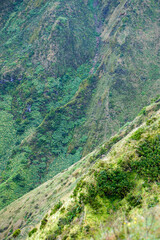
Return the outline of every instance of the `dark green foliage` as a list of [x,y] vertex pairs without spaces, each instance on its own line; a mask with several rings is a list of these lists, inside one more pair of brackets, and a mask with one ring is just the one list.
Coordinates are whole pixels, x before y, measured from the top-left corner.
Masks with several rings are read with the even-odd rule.
[[139,206],[140,208],[142,201],[142,196],[140,195],[133,195],[132,192],[128,194],[126,198],[128,202],[131,206],[131,207],[135,207]]
[[69,237],[65,235],[66,236],[63,236],[62,240],[65,240]]
[[152,118],[146,121],[146,125],[148,126],[152,124],[153,124],[156,119],[157,118]]
[[61,227],[68,224],[69,223],[66,217],[62,217],[64,218],[59,218],[58,225],[60,227]]
[[71,233],[70,236],[71,239],[76,239],[77,237],[77,233]]
[[158,102],[160,101],[160,95],[155,96],[157,97],[151,99],[151,103]]
[[91,156],[89,160],[90,163],[94,163],[96,161],[96,157],[95,156]]
[[140,140],[141,136],[144,132],[144,129],[142,128],[140,128],[132,134],[131,139],[134,140]]
[[98,193],[98,189],[91,183],[92,184],[87,184],[86,186],[87,192],[86,194],[82,193],[80,193],[79,197],[79,201],[82,203],[86,204],[90,204],[90,205],[95,211],[101,207],[101,205],[97,199],[96,197]]
[[156,206],[159,202],[159,200],[157,196],[155,196],[152,200],[151,198],[148,204],[148,208],[150,208]]
[[138,115],[146,115],[146,107],[144,107],[139,113]]
[[[74,190],[74,197],[78,196],[79,204],[90,204],[93,209],[97,209],[101,207],[101,204],[99,204],[97,196],[104,198],[106,197],[112,201],[117,200],[122,200],[125,196],[131,208],[132,207],[141,207],[142,199],[141,194],[132,194],[132,191],[136,186],[133,180],[136,177],[145,179],[146,182],[150,183],[154,181],[157,182],[159,181],[160,167],[160,135],[148,137],[139,143],[139,145],[136,149],[139,158],[135,160],[133,154],[127,157],[127,159],[120,159],[117,163],[117,168],[115,168],[111,165],[107,165],[102,161],[98,166],[99,171],[95,171],[93,177],[95,181],[96,179],[96,184],[90,183],[90,184],[83,181],[79,182]],[[145,134],[145,129],[139,128],[134,134],[131,138],[135,140],[139,140],[144,132]]]
[[81,205],[77,204],[74,206],[69,208],[67,213],[64,218],[60,218],[58,224],[59,227],[62,227],[67,224],[71,223],[76,216],[81,213],[82,209],[83,209]]
[[[71,155],[69,147],[73,137],[74,129],[84,124],[87,104],[91,98],[93,89],[96,87],[94,78],[87,79],[89,72],[92,67],[91,59],[94,57],[96,44],[96,31],[94,23],[93,9],[82,1],[75,1],[69,0],[69,2],[55,1],[49,2],[43,1],[35,1],[32,5],[30,0],[29,0],[8,11],[6,7],[5,16],[8,20],[0,30],[1,42],[0,54],[2,57],[3,64],[0,63],[0,88],[2,88],[0,99],[0,109],[10,113],[11,117],[9,124],[13,118],[15,121],[14,128],[8,127],[11,131],[14,141],[9,137],[5,135],[3,141],[8,138],[12,145],[6,144],[2,158],[2,166],[0,165],[6,180],[16,174],[18,167],[22,170],[24,176],[27,175],[27,183],[21,179],[14,178],[14,187],[13,191],[9,190],[8,199],[5,198],[5,185],[0,188],[0,207],[3,207],[22,195],[76,162],[81,158],[82,148],[87,140],[87,136],[82,135],[79,139],[76,147],[71,150]],[[34,137],[30,142],[20,149],[21,157],[14,149],[21,144],[21,141],[34,132]],[[11,163],[10,168],[5,168],[5,159],[10,159]],[[24,147],[29,148],[30,152],[25,151]],[[43,40],[44,38],[48,39],[46,45]],[[23,192],[18,188],[23,186]],[[49,11],[53,8],[52,15]],[[73,10],[71,15],[69,8]],[[20,162],[16,159],[22,158]],[[13,185],[11,179],[9,184]],[[6,69],[4,74],[3,66]],[[51,53],[55,56],[51,58]],[[16,18],[19,13],[20,17]],[[8,151],[9,155],[5,156]],[[35,51],[37,55],[35,59]],[[13,156],[11,148],[14,152]]]
[[131,181],[128,174],[122,170],[118,169],[114,169],[110,170],[103,170],[99,172],[96,178],[97,182],[97,190],[99,195],[103,197],[104,196],[106,196],[108,198],[118,198],[122,199],[131,189],[134,185]]
[[143,142],[137,149],[138,157],[139,155],[139,160],[133,162],[133,167],[132,165],[133,170],[137,172],[139,176],[143,177],[146,181],[151,182],[155,182],[153,181],[159,182],[160,168],[160,135],[157,135],[152,138],[146,139]]
[[47,219],[47,215],[46,215],[41,222],[40,229],[43,229],[46,225],[48,221]]
[[90,227],[90,225],[86,225],[85,227],[84,225],[84,229],[86,233],[89,233]]
[[60,213],[64,213],[65,209],[65,207],[63,207],[60,209]]
[[78,204],[77,203],[74,207],[70,208],[66,216],[68,222],[72,222],[74,218],[77,214],[81,213],[82,209],[82,206]]
[[22,232],[20,231],[22,230],[18,229],[16,230],[15,230],[12,236],[15,238]]
[[36,232],[37,232],[38,229],[37,228],[33,228],[28,234],[29,238],[30,237]]
[[[160,138],[159,134],[154,136],[150,136],[144,139],[140,142],[138,148],[137,146],[136,151],[137,153],[139,158],[136,160],[134,160],[132,155],[131,157],[126,160],[122,161],[120,161],[120,165],[124,171],[132,172],[136,173],[139,178],[143,178],[144,179],[146,183],[155,182],[159,182],[160,166]],[[138,129],[131,138],[134,139],[139,140],[141,136],[142,133],[144,133],[144,130],[140,128],[139,132]]]
[[100,157],[108,151],[108,149],[104,146],[105,147],[101,147],[101,148],[97,155],[96,154],[96,158],[99,158]]
[[121,136],[117,136],[119,135],[112,137],[110,140],[110,145],[113,144],[114,144],[121,140]]
[[58,211],[61,207],[63,204],[60,200],[54,207],[51,211],[50,215],[52,215]]
[[73,196],[76,197],[79,190],[80,190],[87,184],[81,179],[77,184],[73,192]]
[[64,226],[70,224],[73,220],[74,218],[80,214],[83,209],[81,205],[75,203],[75,206],[70,206],[70,207],[67,212],[65,216],[60,218],[59,217],[58,223],[58,227],[54,233],[50,235],[46,238],[46,240],[57,239],[57,235],[58,236],[62,233]]

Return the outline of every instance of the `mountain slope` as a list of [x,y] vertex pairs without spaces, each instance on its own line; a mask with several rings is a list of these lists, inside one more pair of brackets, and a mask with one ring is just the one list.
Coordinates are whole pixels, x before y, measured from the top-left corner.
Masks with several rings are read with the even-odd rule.
[[[60,235],[62,240],[66,235],[66,239],[91,239],[92,236],[96,239],[105,239],[112,236],[115,239],[114,235],[121,236],[120,239],[125,239],[126,236],[137,239],[139,233],[148,234],[149,239],[158,239],[159,235],[158,230],[159,224],[157,212],[159,208],[159,168],[160,156],[159,151],[160,103],[157,102],[143,110],[135,120],[120,130],[118,134],[113,137],[84,158],[80,161],[42,185],[11,204],[1,211],[0,226],[1,231],[0,235],[1,239],[12,239],[12,235],[15,230],[21,228],[21,233],[16,239],[25,239],[27,234],[34,228],[37,223],[41,221],[36,227],[42,226],[42,219],[46,219],[46,225],[42,227],[28,239],[56,239]],[[104,179],[107,177],[106,173],[112,174],[115,173],[110,180],[108,179],[108,185],[100,186],[106,182],[101,180],[102,172]],[[150,226],[148,222],[141,225],[142,219],[148,221],[153,220],[148,218],[149,213],[155,222]],[[125,231],[124,221],[128,224],[126,226],[127,234]],[[57,205],[58,201],[62,201],[62,205]],[[48,213],[48,217],[44,217]],[[138,219],[135,222],[134,218]],[[59,212],[58,208],[61,208]]]
[[[44,178],[48,171],[48,167],[55,157],[53,152],[48,156],[44,156],[43,150],[40,151],[41,146],[45,141],[45,135],[39,136],[39,148],[40,156],[34,156],[37,151],[33,145],[33,150],[27,147],[21,147],[23,142],[28,136],[32,137],[37,128],[43,121],[47,114],[64,105],[73,98],[81,83],[88,75],[91,67],[90,59],[94,56],[96,41],[96,33],[92,10],[89,4],[87,5],[82,1],[68,1],[65,3],[61,1],[27,1],[10,1],[7,8],[5,3],[6,10],[5,17],[7,21],[3,26],[0,33],[1,39],[1,82],[0,80],[1,94],[0,105],[4,123],[1,128],[2,145],[0,149],[2,149],[0,167],[1,179],[2,185],[0,186],[1,196],[1,208],[18,197],[27,192],[73,163],[73,157],[63,166],[59,163],[54,172],[50,172],[51,175]],[[53,145],[58,145],[64,129],[57,129],[58,135],[56,132],[48,146],[55,150],[56,156],[58,152]],[[63,143],[59,143],[66,153],[66,145],[71,139],[71,134],[63,133],[67,136]],[[73,122],[67,131],[71,131],[78,122]],[[13,135],[6,132],[6,126],[9,118],[10,125],[8,125],[9,130]],[[17,183],[16,178],[21,180],[21,187]],[[80,160],[80,153],[77,153],[77,160]],[[18,172],[23,172],[23,179]],[[6,184],[10,186],[7,191]],[[84,26],[88,26],[86,30]]]
[[[92,156],[92,160],[101,157],[90,169],[90,170],[81,180],[77,185],[69,199],[62,200],[62,205],[57,205],[42,219],[40,224],[37,226],[36,233],[30,232],[30,239],[141,239],[159,239],[159,208],[160,192],[159,183],[160,161],[160,113],[158,104],[147,108],[145,113],[149,118],[139,117],[130,126],[134,126],[141,121],[140,126],[135,128],[125,137],[112,147],[111,151],[106,155],[108,151],[108,143],[103,145],[98,156],[96,155]],[[112,140],[113,141],[120,139],[120,135],[116,135]]]
[[[3,2],[1,13],[2,21],[0,36],[2,40],[0,49],[1,63],[1,78],[0,83],[1,91],[0,106],[3,124],[0,129],[1,138],[0,183],[0,204],[2,208],[79,160],[93,149],[112,135],[122,126],[133,119],[138,113],[142,107],[149,103],[152,98],[159,94],[160,90],[159,57],[159,8],[159,1],[142,1],[138,0],[130,1],[125,0],[121,1],[116,0],[112,1],[79,1],[75,0],[65,1],[35,1],[27,0],[25,1],[13,1]],[[8,119],[10,123],[6,132]]]

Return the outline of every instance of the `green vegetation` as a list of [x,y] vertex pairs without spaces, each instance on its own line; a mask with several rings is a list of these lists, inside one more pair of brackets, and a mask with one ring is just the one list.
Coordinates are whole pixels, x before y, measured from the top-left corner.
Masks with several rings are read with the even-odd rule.
[[38,229],[37,228],[33,228],[28,234],[29,238],[30,237],[36,232],[37,232]]
[[145,179],[145,181],[150,182],[159,182],[160,164],[160,136],[158,133],[158,135],[145,139],[145,141],[141,143],[137,150],[138,155],[139,157],[139,161],[134,162],[133,165],[133,169],[135,169],[139,175]]
[[[57,239],[57,237],[64,239],[85,239],[98,238],[103,239],[116,236],[123,239],[134,237],[139,239],[139,231],[143,238],[147,235],[149,239],[157,239],[159,224],[159,217],[157,209],[159,209],[159,191],[159,177],[160,171],[159,167],[160,155],[159,148],[160,121],[159,102],[146,107],[146,115],[141,114],[136,119],[125,126],[113,137],[99,146],[91,153],[64,172],[59,174],[52,179],[23,197],[0,212],[2,217],[5,215],[4,234],[12,231],[20,215],[23,220],[21,227],[23,232],[17,239],[27,235],[29,239]],[[23,183],[23,175],[19,173],[15,175],[13,179]],[[13,215],[13,226],[8,226],[8,219]],[[28,227],[33,230],[29,232]],[[42,219],[40,223],[38,219]]]
[[[64,211],[54,212],[56,220],[53,226],[44,228],[44,232],[48,239],[55,239],[59,236],[63,239],[89,239],[99,237],[103,239],[111,237],[125,239],[134,236],[133,240],[139,238],[139,230],[144,238],[153,239],[157,239],[159,219],[156,208],[159,208],[159,178],[160,170],[159,166],[160,160],[160,128],[159,121],[160,119],[159,112],[153,112],[159,104],[155,104],[146,108],[146,114],[138,116],[135,120],[123,129],[123,132],[121,132],[100,147],[87,159],[94,164],[90,169],[81,179],[76,185],[70,199],[63,202]],[[143,224],[142,219],[145,221],[150,221],[150,228]],[[48,223],[52,222],[52,218],[48,218]],[[148,126],[148,121],[154,119]],[[59,202],[56,206],[59,210]],[[110,152],[107,150],[110,145]],[[39,231],[40,236],[43,234]]]
[[[67,213],[64,217],[60,218],[59,219],[57,224],[58,228],[56,229],[54,233],[46,237],[48,238],[45,239],[56,239],[56,237],[60,235],[62,233],[65,226],[66,225],[71,224],[71,223],[75,217],[79,215],[81,213],[82,209],[83,208],[79,205],[77,203],[74,207],[72,206],[69,208]],[[75,235],[74,236],[75,238]]]
[[[4,122],[0,129],[1,140],[0,143],[0,152],[1,156],[0,165],[1,179],[0,192],[1,196],[0,201],[0,208],[2,208],[11,202],[71,165],[80,159],[82,155],[82,150],[88,138],[81,138],[80,143],[74,153],[72,145],[74,130],[84,123],[85,119],[85,108],[80,116],[80,112],[87,101],[90,101],[92,90],[91,82],[94,79],[86,80],[92,65],[91,60],[94,56],[95,50],[96,35],[92,10],[89,5],[85,5],[82,1],[70,1],[65,3],[60,1],[45,1],[43,0],[33,6],[32,1],[22,2],[15,1],[14,7],[8,4],[11,8],[7,8],[5,18],[8,19],[0,30],[0,35],[2,40],[0,53],[2,57],[0,77],[0,87],[2,88],[0,101],[1,119]],[[48,39],[47,47],[42,39]],[[76,108],[77,102],[79,106],[79,114]],[[69,9],[73,9],[72,15]],[[28,138],[32,140],[28,144]],[[35,54],[38,45],[38,52]],[[25,34],[22,33],[21,28]]]
[[47,214],[42,220],[41,222],[40,229],[43,229],[46,225],[48,221],[47,218]]
[[63,204],[60,200],[54,207],[51,211],[50,215],[51,215],[55,214],[62,206]]
[[99,195],[102,196],[104,195],[108,197],[108,198],[112,197],[119,198],[123,198],[134,186],[134,184],[129,180],[129,176],[124,172],[121,170],[118,169],[109,171],[105,170],[101,170],[97,177],[97,186]]
[[22,230],[18,229],[14,231],[12,236],[15,238],[22,232],[20,231]]
[[[77,162],[101,144],[99,150],[91,156],[88,164],[94,164],[98,159],[103,157],[110,152],[112,147],[133,129],[143,123],[145,118],[148,118],[148,110],[144,106],[151,102],[158,103],[160,90],[159,79],[160,56],[159,51],[159,39],[156,35],[159,31],[159,1],[134,0],[129,4],[125,1],[70,0],[66,1],[56,0],[28,0],[24,1],[18,0],[2,1],[0,8],[0,42],[0,112],[0,209],[1,209]],[[146,155],[139,155],[141,150],[137,147],[136,157],[142,161],[135,161],[119,159],[119,164],[109,169],[105,168],[95,172],[94,178],[95,182],[87,185],[86,190],[81,192],[81,202],[85,201],[91,203],[92,207],[96,205],[92,199],[96,199],[98,206],[103,205],[99,199],[101,189],[105,189],[101,194],[113,200],[113,195],[118,199],[124,199],[130,193],[132,182],[130,178],[137,174],[143,182],[154,182],[159,171],[158,154],[152,156],[151,150],[146,150]],[[143,126],[134,132],[129,140],[134,144],[146,136]],[[130,123],[140,111],[138,124]],[[156,121],[152,118],[147,120],[147,127],[151,126]],[[26,214],[27,222],[32,221],[32,216]],[[107,141],[111,137],[119,130],[119,134]],[[75,173],[75,180],[79,179],[79,173]],[[108,185],[103,182],[103,178],[109,180]],[[151,146],[152,139],[146,139]],[[53,214],[58,213],[58,205]],[[148,161],[148,169],[144,162]],[[151,165],[152,173],[148,170]],[[63,185],[67,184],[64,179]],[[147,149],[146,145],[141,147]],[[154,158],[158,159],[154,163]],[[154,106],[159,108],[158,104]]]
[[143,135],[144,129],[142,128],[140,128],[136,131],[135,132],[131,137],[132,140],[140,140],[142,133]]

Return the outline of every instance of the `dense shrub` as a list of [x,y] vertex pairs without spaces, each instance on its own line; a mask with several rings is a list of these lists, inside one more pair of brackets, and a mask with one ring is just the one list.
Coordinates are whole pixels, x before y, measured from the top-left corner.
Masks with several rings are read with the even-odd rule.
[[90,164],[91,163],[94,163],[96,161],[96,157],[95,156],[91,156],[89,159]]
[[157,196],[153,197],[155,198],[149,200],[148,204],[148,208],[150,208],[156,206],[159,202],[159,200]]
[[84,225],[84,229],[86,233],[88,233],[90,229],[90,225],[86,225],[85,227]]
[[28,234],[30,238],[36,231],[37,233],[37,228],[33,228]]
[[16,229],[18,230],[15,230],[12,236],[15,238],[20,234],[21,230],[20,229]]
[[97,191],[97,187],[95,186],[91,183],[92,184],[88,184],[86,187],[87,192],[85,195],[82,191],[81,194],[80,192],[79,199],[81,203],[84,202],[82,203],[87,204],[89,203],[94,210],[96,210],[101,207],[101,205],[97,199],[96,197],[98,192]]
[[132,134],[131,139],[134,140],[140,140],[141,136],[144,132],[144,129],[142,128],[140,128]]
[[148,140],[147,139],[138,147],[137,152],[139,157],[139,161],[137,161],[133,162],[132,168],[140,175],[138,176],[145,177],[143,178],[149,182],[158,181],[159,181],[160,167],[160,135],[158,135],[152,139]]
[[130,206],[134,207],[139,206],[141,206],[142,200],[142,196],[140,195],[134,195],[131,193],[129,193],[126,199],[127,199],[127,200],[130,205]]
[[97,178],[97,189],[100,196],[106,196],[109,198],[123,198],[131,189],[133,185],[133,184],[130,180],[128,174],[119,169],[113,169],[111,170],[103,170],[98,173]]
[[139,113],[138,115],[146,115],[146,107],[144,107]]
[[77,205],[73,207],[70,209],[69,210],[66,216],[68,221],[68,222],[72,222],[72,221],[77,214],[81,213],[82,209],[82,208],[78,203]]
[[46,225],[48,221],[47,219],[47,215],[46,215],[41,222],[40,229],[43,229]]
[[72,207],[69,209],[68,210],[68,211],[64,218],[60,218],[58,222],[58,226],[62,226],[61,227],[72,222],[75,216],[76,217],[80,212],[81,214],[82,208],[83,207],[79,204],[76,204],[76,205]]
[[61,201],[59,201],[54,207],[51,211],[50,215],[52,215],[58,211],[61,207],[63,205]]
[[58,225],[57,223],[58,227],[57,230],[55,230],[53,234],[49,235],[46,239],[46,240],[50,240],[53,239],[51,240],[57,239],[57,235],[58,236],[62,233],[64,226],[70,224],[76,216],[80,213],[81,213],[82,209],[81,205],[77,204],[75,206],[71,206],[68,210],[67,214],[63,217],[59,218]]
[[78,192],[84,187],[86,183],[82,180],[80,180],[77,184],[73,192],[73,196],[76,197]]
[[156,118],[150,118],[152,119],[148,119],[146,122],[147,127],[148,126],[152,124],[156,121]]

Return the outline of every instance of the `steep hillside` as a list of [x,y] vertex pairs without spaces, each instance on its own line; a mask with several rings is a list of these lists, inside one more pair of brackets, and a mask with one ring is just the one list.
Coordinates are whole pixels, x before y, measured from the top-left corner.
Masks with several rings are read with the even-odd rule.
[[18,232],[16,239],[26,239],[28,233],[29,235],[28,239],[40,240],[41,239],[118,239],[141,239],[159,239],[159,198],[160,148],[159,140],[160,134],[160,102],[157,102],[142,110],[137,118],[127,126],[124,126],[119,133],[97,148],[91,153],[77,163],[44,184],[14,202],[5,208],[0,213],[0,239],[12,239]]
[[109,147],[108,143],[105,143],[98,154],[93,154],[89,161],[97,161],[91,168],[89,172],[82,178],[76,186],[70,198],[63,200],[56,205],[43,218],[38,226],[29,232],[29,239],[39,240],[42,239],[48,240],[53,239],[134,239],[151,239],[158,240],[160,236],[159,230],[160,226],[159,204],[160,198],[159,178],[160,170],[160,109],[155,114],[154,111],[160,108],[160,104],[147,108],[144,114],[148,115],[148,118],[141,117],[131,124],[129,130],[141,122],[140,126],[135,128],[125,137],[121,141],[121,133],[110,140],[113,142],[119,141],[112,148],[108,154]]
[[160,10],[159,1],[124,0],[120,1],[77,0],[62,1],[38,0],[34,1],[30,0],[18,1],[4,1],[0,8],[2,21],[0,32],[0,79],[1,94],[0,99],[1,121],[0,132],[1,136],[0,145],[0,183],[0,209],[54,176],[58,173],[75,163],[116,132],[121,126],[130,121],[137,115],[141,108],[160,92],[160,75],[159,34],[160,30],[159,19]]
[[[60,144],[65,156],[67,149],[66,145],[71,139],[71,133],[74,126],[78,125],[80,121],[71,122],[66,130],[71,131],[67,134],[62,128],[55,127],[56,131],[51,137],[53,141],[49,141],[49,148],[52,148],[52,153],[45,147],[48,154],[46,155],[41,148],[45,144],[47,137],[44,132],[38,136],[39,141],[34,142],[38,145],[31,147],[26,146],[22,147],[24,140],[28,136],[35,135],[36,128],[41,124],[48,114],[58,108],[68,103],[73,97],[77,91],[81,83],[88,75],[92,65],[91,60],[94,57],[96,44],[96,32],[92,4],[88,4],[82,1],[26,1],[8,1],[3,3],[1,13],[4,22],[0,32],[1,43],[0,52],[0,79],[1,95],[0,100],[1,120],[2,124],[0,128],[1,139],[0,144],[0,153],[1,157],[0,166],[1,180],[2,184],[0,187],[1,196],[0,203],[1,208],[5,205],[41,183],[45,181],[44,176],[48,179],[65,168],[73,163],[72,155],[66,164],[56,161],[52,169],[59,163],[53,172],[50,171],[50,176],[45,176],[49,171],[50,165],[58,154],[60,149],[54,147]],[[75,161],[80,159],[80,153],[77,153],[77,157],[73,157]],[[24,169],[23,177],[20,176],[19,172],[23,172]],[[63,133],[65,139],[61,142]],[[67,125],[68,119],[64,119]],[[22,182],[17,184],[17,180]],[[62,127],[65,128],[65,122]],[[35,155],[39,152],[39,156]]]

